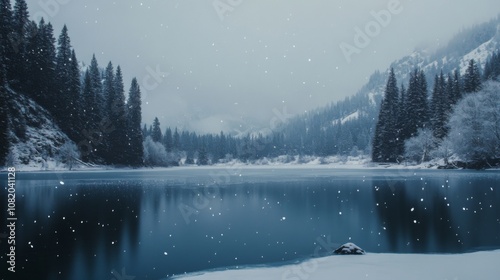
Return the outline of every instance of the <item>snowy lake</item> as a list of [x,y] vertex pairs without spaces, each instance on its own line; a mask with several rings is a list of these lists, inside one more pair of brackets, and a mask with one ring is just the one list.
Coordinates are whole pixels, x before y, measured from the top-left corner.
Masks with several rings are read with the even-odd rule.
[[[164,279],[175,274],[227,267],[239,267],[251,265],[272,265],[325,255],[335,246],[352,241],[368,252],[387,253],[462,253],[500,248],[500,171],[362,169],[356,170],[327,168],[259,168],[221,167],[217,168],[180,168],[156,170],[96,171],[44,173],[17,173],[16,190],[17,232],[16,263],[18,279]],[[4,222],[7,205],[3,202],[1,218]],[[1,173],[1,180],[6,183],[6,173]],[[2,197],[6,198],[6,189],[2,188]],[[5,263],[5,253],[0,260]]]

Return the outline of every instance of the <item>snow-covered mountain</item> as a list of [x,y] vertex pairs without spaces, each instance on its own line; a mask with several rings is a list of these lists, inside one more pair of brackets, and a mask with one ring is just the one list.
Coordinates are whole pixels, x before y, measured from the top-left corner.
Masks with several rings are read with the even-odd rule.
[[[298,150],[304,148],[307,153],[307,147],[313,144],[306,139],[319,138],[327,138],[322,141],[330,141],[334,138],[330,145],[334,145],[334,150],[324,152],[347,153],[354,147],[368,153],[370,149],[370,141],[378,114],[379,108],[383,95],[390,67],[394,69],[398,83],[407,86],[410,74],[416,68],[422,69],[426,75],[430,92],[434,82],[434,76],[442,71],[446,74],[459,68],[461,75],[465,73],[469,60],[474,59],[482,69],[488,58],[500,49],[500,16],[491,21],[463,30],[451,39],[447,46],[434,52],[430,52],[426,50],[417,50],[410,54],[393,62],[384,72],[377,71],[371,75],[369,82],[362,87],[355,95],[346,99],[292,118],[287,124],[281,127],[281,131],[291,139],[299,133],[303,136],[295,143]],[[321,127],[321,131],[314,132],[314,128]]]
[[8,88],[7,88],[9,107],[10,146],[10,153],[7,159],[7,165],[12,166],[23,167],[20,169],[27,170],[31,169],[36,170],[53,169],[58,168],[59,163],[63,157],[61,147],[66,143],[73,143],[68,137],[55,123],[50,113],[24,94],[20,94]]

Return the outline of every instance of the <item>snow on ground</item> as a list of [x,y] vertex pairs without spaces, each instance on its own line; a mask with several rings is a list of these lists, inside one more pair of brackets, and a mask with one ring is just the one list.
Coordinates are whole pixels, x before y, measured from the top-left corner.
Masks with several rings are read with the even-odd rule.
[[340,256],[333,256],[308,260],[300,263],[274,267],[261,267],[227,270],[192,274],[176,278],[186,280],[209,280],[213,279],[222,280],[228,279],[232,280],[236,279],[240,280],[251,279],[268,280],[266,279],[300,280],[304,279],[313,280],[335,279],[392,280],[390,279],[419,280],[445,279],[452,280],[472,279],[479,280],[492,280],[499,279],[500,271],[499,261],[500,257],[500,250],[464,254],[448,255],[426,254],[376,254]]
[[492,53],[492,51],[496,49],[495,48],[491,46],[496,44],[495,39],[491,39],[470,52],[462,58],[459,64],[460,73],[463,77],[464,76],[467,70],[469,63],[470,59],[474,59],[476,63],[478,63],[481,68],[483,70],[488,58]]

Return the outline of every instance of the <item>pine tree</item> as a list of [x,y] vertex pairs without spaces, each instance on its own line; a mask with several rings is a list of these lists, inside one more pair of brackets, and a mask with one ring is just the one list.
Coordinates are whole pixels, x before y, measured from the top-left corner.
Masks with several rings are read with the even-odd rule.
[[408,135],[405,135],[405,130],[407,118],[407,91],[404,85],[402,84],[401,83],[399,101],[397,119],[397,141],[398,139],[397,148],[397,154],[401,157],[404,153],[404,143],[407,138],[408,140]]
[[162,139],[162,134],[160,126],[160,123],[157,117],[154,118],[151,136],[153,141],[156,142],[160,142]]
[[50,103],[54,100],[58,98],[58,96],[54,94],[54,89],[56,85],[55,65],[56,57],[55,39],[53,32],[53,28],[50,23],[46,24],[42,17],[38,26],[38,30],[36,38],[36,44],[34,54],[34,59],[32,63],[36,62],[35,66],[29,66],[30,78],[33,82],[33,92],[35,100],[43,107],[50,108]]
[[466,93],[470,93],[477,92],[481,90],[481,76],[479,68],[477,64],[474,60],[475,59],[470,59],[469,64],[464,77],[464,92]]
[[114,121],[111,117],[111,112],[113,109],[113,103],[115,99],[115,79],[114,68],[112,62],[110,61],[107,66],[104,73],[103,89],[103,93],[105,105],[104,109],[103,116],[109,120]]
[[165,132],[164,139],[163,138],[163,143],[165,147],[167,152],[172,152],[173,148],[173,139],[172,132],[170,128],[171,127],[168,127]]
[[173,150],[175,151],[179,151],[181,149],[180,136],[178,132],[178,131],[176,126],[173,136]]
[[139,85],[135,77],[132,81],[129,93],[129,98],[127,103],[128,109],[128,127],[127,131],[128,139],[128,147],[127,152],[128,164],[134,166],[139,166],[143,164],[143,138],[141,128],[141,114],[142,116],[141,107],[141,94]]
[[13,88],[19,90],[23,90],[23,81],[27,78],[26,57],[26,49],[28,33],[28,26],[30,22],[28,8],[26,2],[23,0],[16,0],[13,11],[12,22],[13,31],[9,37],[10,44],[12,45],[13,53],[11,60],[9,63],[10,67],[9,72],[10,76],[9,79]]
[[49,109],[53,114],[61,128],[64,132],[68,132],[71,125],[68,121],[67,117],[71,110],[71,91],[72,87],[71,83],[72,79],[71,74],[72,73],[71,64],[72,54],[71,49],[71,45],[67,27],[65,24],[58,39],[58,43],[56,59],[56,67],[55,71],[57,79],[57,100],[60,102],[53,102],[49,108]]
[[486,63],[484,68],[483,79],[484,81],[491,80],[498,80],[498,78],[500,74],[500,51],[496,51],[498,52],[493,53]]
[[9,151],[10,145],[8,135],[8,110],[7,106],[8,98],[7,94],[5,90],[6,82],[6,76],[4,64],[4,58],[2,53],[0,53],[0,166],[4,166],[6,157]]
[[125,107],[125,98],[123,80],[122,73],[119,65],[116,70],[116,73],[114,81],[114,97],[112,109],[110,113],[114,128],[110,133],[110,138],[109,136],[111,153],[113,155],[111,160],[113,164],[126,164],[126,159],[124,155],[125,151],[128,147],[127,147],[125,139],[127,138],[127,121]]
[[92,87],[92,91],[94,95],[95,103],[97,106],[93,109],[95,112],[93,122],[96,124],[100,123],[104,116],[104,107],[105,107],[103,94],[102,89],[102,80],[101,75],[96,57],[93,55],[89,69],[89,74],[91,82]]
[[443,139],[447,134],[447,130],[446,126],[447,120],[447,109],[446,104],[448,103],[448,99],[446,95],[446,89],[447,85],[442,70],[440,76],[436,75],[435,77],[434,88],[432,93],[431,108],[431,120],[433,135],[437,139]]
[[407,120],[406,125],[404,129],[404,133],[406,140],[412,137],[416,136],[418,129],[426,127],[429,118],[427,100],[427,83],[423,71],[415,70],[411,73],[407,94]]
[[447,99],[445,103],[445,112],[447,115],[448,116],[450,115],[454,104],[453,103],[454,94],[453,91],[453,77],[451,73],[448,73],[448,75],[446,81],[446,85],[445,94]]
[[66,121],[67,123],[68,136],[74,141],[78,143],[81,139],[83,128],[83,119],[81,115],[82,103],[83,101],[81,97],[80,68],[76,56],[74,49],[72,52],[69,68],[70,66],[70,75],[69,88],[67,93],[68,95],[68,105],[66,113],[68,117]]
[[[372,151],[372,160],[376,162],[396,162],[399,155],[398,144],[398,127],[397,127],[399,108],[399,95],[397,83],[393,69],[391,68],[385,91],[384,98],[382,102],[377,124],[376,126]],[[351,134],[348,130],[346,133]]]
[[13,17],[11,5],[10,0],[0,0],[0,56],[3,57],[4,69],[4,73],[6,81],[12,75],[8,74],[10,71],[11,62],[14,52],[12,46],[14,45],[9,41],[12,37],[13,33]]
[[80,146],[82,157],[83,162],[93,162],[97,161],[98,157],[95,151],[96,145],[98,143],[94,143],[93,137],[96,132],[96,125],[95,120],[97,111],[95,110],[98,105],[96,104],[95,95],[93,91],[92,82],[88,68],[84,75],[82,87],[82,96],[83,100],[82,109],[83,109],[82,114],[84,138]]
[[105,162],[109,164],[113,164],[114,162],[113,157],[115,156],[112,150],[111,132],[115,130],[116,128],[114,124],[115,119],[113,119],[114,101],[116,97],[115,94],[115,74],[113,65],[110,60],[104,72],[103,83],[103,91],[104,106],[102,110],[102,118],[101,122],[105,123],[110,125],[110,128],[103,132],[102,156]]
[[147,138],[148,135],[149,137],[148,129],[146,124],[145,123],[142,130],[143,140],[144,142],[145,138]]
[[24,92],[36,101],[39,102],[39,95],[37,91],[37,78],[39,74],[40,70],[40,65],[41,61],[39,60],[38,51],[39,51],[38,47],[40,44],[40,33],[38,30],[38,25],[33,21],[28,23],[27,28],[27,34],[25,48],[25,53],[23,62],[25,71],[25,77],[30,77],[26,79],[23,78],[22,84]]
[[450,97],[451,104],[452,106],[458,103],[462,98],[463,92],[462,79],[460,75],[460,73],[458,69],[456,69],[453,74],[452,90],[452,94]]
[[204,146],[200,148],[198,152],[198,158],[197,165],[204,166],[202,165],[207,165],[209,164],[209,160],[207,150]]

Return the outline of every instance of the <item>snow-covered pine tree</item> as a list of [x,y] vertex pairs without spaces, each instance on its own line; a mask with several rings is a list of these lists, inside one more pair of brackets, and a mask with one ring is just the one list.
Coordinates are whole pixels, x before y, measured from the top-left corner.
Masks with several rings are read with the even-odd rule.
[[127,155],[127,163],[132,166],[138,166],[143,165],[143,137],[141,129],[142,116],[141,103],[141,96],[140,87],[138,83],[136,78],[134,78],[131,83],[127,105],[127,116],[128,114],[127,122],[128,148],[126,153]]
[[399,102],[399,92],[394,72],[395,71],[391,68],[388,80],[386,85],[385,92],[376,126],[372,150],[372,160],[376,162],[396,162],[399,155],[398,152],[398,137],[397,133],[398,129],[397,124],[398,124]]
[[477,92],[481,90],[481,76],[479,68],[477,64],[473,58],[469,62],[464,78],[464,92],[466,93],[470,93]]

